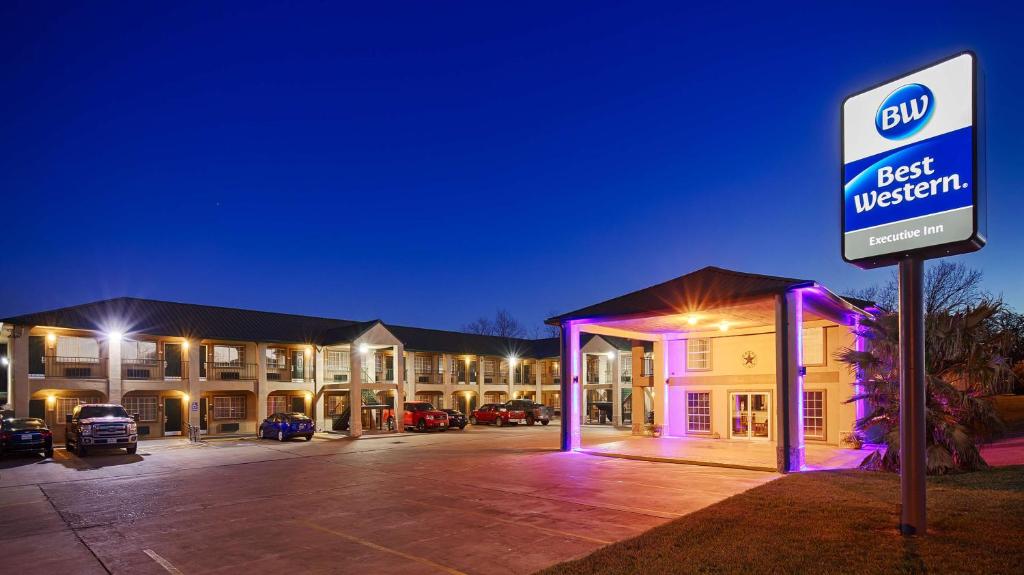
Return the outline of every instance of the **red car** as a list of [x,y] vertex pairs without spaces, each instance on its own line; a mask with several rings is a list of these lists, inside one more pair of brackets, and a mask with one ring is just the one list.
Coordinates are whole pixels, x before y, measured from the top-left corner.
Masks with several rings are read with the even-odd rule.
[[522,411],[510,409],[508,405],[491,403],[482,405],[471,413],[470,423],[475,424],[494,424],[500,427],[512,423],[526,423],[526,413]]
[[449,426],[448,415],[444,411],[436,410],[431,403],[417,401],[404,403],[404,429],[414,428],[418,431],[426,431],[431,429],[435,429],[443,431],[447,430]]

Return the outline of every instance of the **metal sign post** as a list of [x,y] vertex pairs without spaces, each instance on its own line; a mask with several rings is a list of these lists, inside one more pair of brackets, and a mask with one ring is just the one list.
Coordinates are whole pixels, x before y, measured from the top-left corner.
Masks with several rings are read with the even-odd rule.
[[926,259],[976,251],[986,244],[984,116],[980,111],[981,76],[975,54],[966,51],[850,96],[841,104],[842,147],[841,254],[846,261],[865,269],[896,264],[899,268],[900,412],[901,534],[922,535],[926,533],[926,466],[927,432],[926,420],[925,313],[923,302],[923,267]]
[[909,256],[899,261],[899,293],[900,395],[900,440],[901,508],[900,531],[906,535],[924,534],[926,530],[926,430],[925,414],[926,392],[924,337],[925,333],[923,299],[923,258]]

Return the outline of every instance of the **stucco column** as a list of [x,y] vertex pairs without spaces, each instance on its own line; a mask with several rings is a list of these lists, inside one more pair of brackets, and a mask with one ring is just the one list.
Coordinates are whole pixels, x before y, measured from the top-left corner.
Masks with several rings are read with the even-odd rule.
[[632,378],[631,408],[632,410],[631,421],[632,435],[643,435],[646,422],[645,387],[637,384],[646,384],[646,378],[642,377],[643,370],[644,350],[643,342],[634,341],[631,346]]
[[9,401],[13,406],[17,417],[29,417],[29,403],[31,395],[31,389],[29,377],[29,336],[30,326],[16,326],[15,330],[20,330],[20,336],[9,338],[10,371],[11,383],[10,389],[12,396]]
[[267,379],[267,370],[266,361],[268,345],[265,343],[257,343],[257,355],[256,359],[257,371],[257,380],[255,383],[255,390],[258,398],[257,413],[257,427],[268,415],[268,407],[269,385]]
[[777,466],[779,472],[784,473],[799,471],[803,467],[804,457],[803,410],[803,377],[801,373],[802,353],[801,347],[802,297],[800,291],[791,291],[776,297],[776,415]]
[[314,363],[313,402],[312,408],[315,424],[320,431],[326,430],[325,410],[326,398],[323,393],[323,389],[325,384],[325,352],[323,348],[315,348]]
[[114,339],[108,336],[106,343],[108,359],[108,395],[107,400],[109,403],[120,404],[122,400],[122,380],[121,363],[122,349],[121,338]]
[[[538,403],[543,403],[543,376],[541,366],[542,364],[540,358],[533,363],[535,394],[535,401]],[[527,383],[524,377],[523,383]]]
[[560,344],[561,392],[561,443],[560,447],[562,451],[578,450],[581,446],[580,405],[580,397],[582,393],[582,383],[580,375],[580,363],[581,359],[579,337],[580,333],[579,326],[570,320],[561,324]]
[[653,344],[653,379],[654,401],[654,424],[662,426],[662,435],[667,437],[670,433],[669,424],[669,401],[667,380],[669,376],[667,367],[667,342],[657,339]]
[[403,371],[405,375],[405,387],[406,391],[405,396],[407,401],[414,400],[416,395],[417,387],[417,381],[415,371],[415,352],[406,352],[404,352],[405,364],[404,362],[405,368]]
[[395,431],[399,432],[404,431],[404,404],[406,400],[406,390],[403,382],[405,371],[405,359],[403,346],[399,344],[393,347],[395,365],[394,370],[396,381],[396,391],[394,411],[395,423]]
[[477,356],[477,380],[478,398],[477,407],[485,403],[484,380],[484,356]]
[[[457,406],[452,397],[454,390],[448,368],[450,357],[448,354],[440,354],[437,359],[440,368],[435,371],[439,371],[440,382],[443,386],[443,400],[442,404],[447,408],[457,409]],[[432,366],[432,370],[436,366]]]
[[[515,367],[511,359],[506,359],[507,368],[506,372],[508,395],[509,399],[513,399],[515,390],[514,384],[515,380],[514,374]],[[500,362],[498,365],[499,376],[500,378]],[[516,364],[517,366],[521,360],[517,359]]]
[[[197,402],[201,401],[200,368],[202,352],[202,347],[199,340],[189,341],[187,352],[187,374],[188,380],[186,384],[188,389],[189,399],[189,405],[185,406],[187,410],[187,418],[189,425],[201,427],[201,412],[191,410],[191,402],[195,401]],[[211,406],[208,401],[207,410],[212,410],[212,405]],[[207,414],[207,423],[211,419]]]
[[362,369],[363,355],[359,352],[357,344],[353,342],[350,349],[350,382],[349,386],[350,402],[350,412],[349,437],[360,437],[362,433],[361,421],[362,405]]
[[619,351],[617,350],[612,352],[611,364],[612,390],[612,412],[613,424],[616,428],[622,425],[622,396],[621,392],[622,388],[621,373],[621,359]]

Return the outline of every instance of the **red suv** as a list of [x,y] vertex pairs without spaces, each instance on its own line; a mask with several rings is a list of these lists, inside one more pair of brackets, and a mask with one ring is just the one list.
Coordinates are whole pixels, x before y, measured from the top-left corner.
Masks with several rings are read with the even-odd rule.
[[430,429],[436,429],[444,431],[449,427],[448,416],[444,411],[436,410],[430,402],[408,402],[404,404],[404,429],[414,428],[418,431],[426,431]]

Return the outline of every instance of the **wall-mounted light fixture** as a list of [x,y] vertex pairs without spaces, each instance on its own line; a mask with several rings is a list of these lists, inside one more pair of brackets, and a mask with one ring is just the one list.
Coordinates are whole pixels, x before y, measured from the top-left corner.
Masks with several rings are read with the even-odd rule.
[[46,340],[47,342],[51,347],[55,344],[56,340],[56,336],[54,333],[50,332],[46,334]]
[[188,393],[184,393],[182,396],[182,401],[186,403],[189,402],[190,398],[190,396]]
[[690,315],[689,315],[687,319],[687,323],[692,326],[697,324],[698,322],[698,318],[696,315],[692,314]]
[[184,340],[181,345],[182,349],[187,352],[190,348],[190,344],[189,340]]
[[123,334],[118,331],[113,331],[108,333],[108,337],[111,342],[115,343],[121,341]]
[[730,326],[728,322],[724,321],[722,321],[718,326],[718,327],[720,331],[724,332],[728,331],[728,330]]
[[370,349],[367,343],[362,343],[358,345],[358,350],[360,354],[364,354],[368,353],[369,349]]

